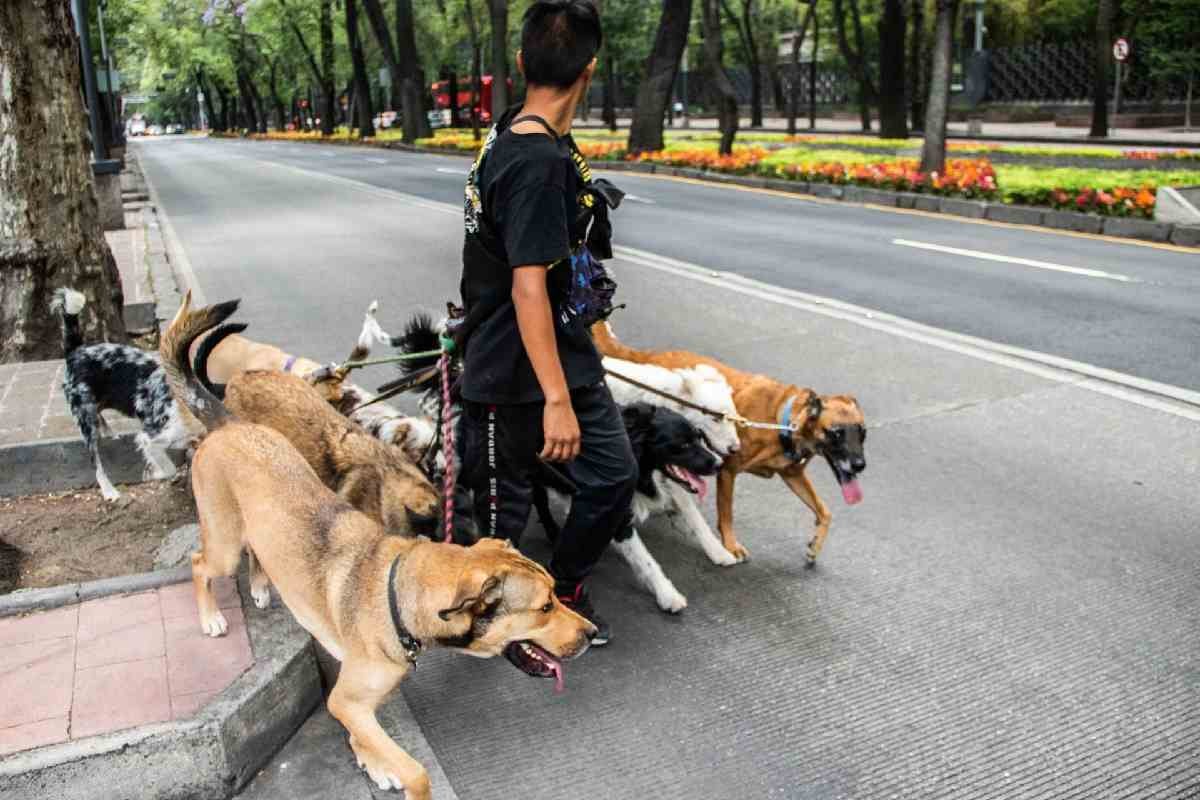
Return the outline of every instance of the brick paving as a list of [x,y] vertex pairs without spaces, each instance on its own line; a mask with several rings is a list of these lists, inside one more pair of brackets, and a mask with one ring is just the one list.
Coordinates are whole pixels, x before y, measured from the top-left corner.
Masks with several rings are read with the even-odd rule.
[[0,618],[0,727],[0,755],[138,726],[191,717],[254,663],[236,584],[232,578],[214,582],[218,602],[229,622],[229,633],[216,640],[201,633],[190,581],[139,594],[109,597],[20,617]]

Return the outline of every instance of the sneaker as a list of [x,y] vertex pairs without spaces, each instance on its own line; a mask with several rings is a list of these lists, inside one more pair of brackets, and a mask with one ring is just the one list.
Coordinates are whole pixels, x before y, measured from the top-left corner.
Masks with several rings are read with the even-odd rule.
[[597,633],[591,641],[591,647],[598,647],[608,644],[611,638],[609,625],[597,615],[583,583],[581,582],[573,586],[560,584],[556,588],[556,593],[560,602],[592,623],[597,629]]

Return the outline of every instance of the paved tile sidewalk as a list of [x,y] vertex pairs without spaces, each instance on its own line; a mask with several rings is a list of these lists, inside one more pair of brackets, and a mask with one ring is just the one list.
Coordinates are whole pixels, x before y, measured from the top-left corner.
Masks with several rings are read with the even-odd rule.
[[191,582],[182,583],[139,594],[109,597],[20,617],[0,617],[0,755],[152,723],[190,717],[254,663],[236,584],[232,578],[215,581],[216,597],[230,624],[228,635],[214,640],[200,632]]

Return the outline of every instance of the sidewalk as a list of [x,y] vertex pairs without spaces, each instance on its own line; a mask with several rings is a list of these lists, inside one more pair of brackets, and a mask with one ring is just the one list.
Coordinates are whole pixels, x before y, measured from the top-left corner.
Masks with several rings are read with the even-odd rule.
[[[982,123],[982,135],[968,135],[966,122],[952,122],[947,125],[948,138],[1043,143],[1092,147],[1108,145],[1114,146],[1180,148],[1200,148],[1200,128],[1194,128],[1189,133],[1177,128],[1165,129],[1111,129],[1108,139],[1095,139],[1087,137],[1087,129],[1056,127],[1053,122],[1015,123]],[[876,135],[864,133],[857,122],[842,119],[818,118],[815,134],[820,135]],[[665,132],[712,131],[717,129],[716,118],[692,118],[688,128],[683,127],[681,117],[676,117],[674,125],[664,128]],[[787,120],[782,118],[766,118],[762,129],[751,129],[749,117],[739,121],[739,132],[758,130],[781,132],[787,130]],[[574,126],[581,129],[605,128],[598,112],[593,112],[586,123],[576,118]],[[808,116],[802,113],[797,120],[798,135],[806,135],[814,133],[808,126]],[[629,117],[619,117],[617,127],[627,131],[632,121]],[[877,119],[873,130],[878,131]]]

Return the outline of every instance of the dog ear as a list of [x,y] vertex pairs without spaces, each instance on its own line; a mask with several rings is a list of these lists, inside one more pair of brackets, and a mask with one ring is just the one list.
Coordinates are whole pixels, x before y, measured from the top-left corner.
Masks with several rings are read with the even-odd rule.
[[499,600],[503,590],[503,581],[500,576],[488,574],[482,570],[470,570],[460,582],[454,604],[450,607],[439,611],[438,616],[444,621],[448,621],[453,615],[464,612],[474,615],[481,613],[488,606]]
[[807,399],[806,410],[806,423],[815,425],[823,411],[823,404],[819,395],[812,391]]

